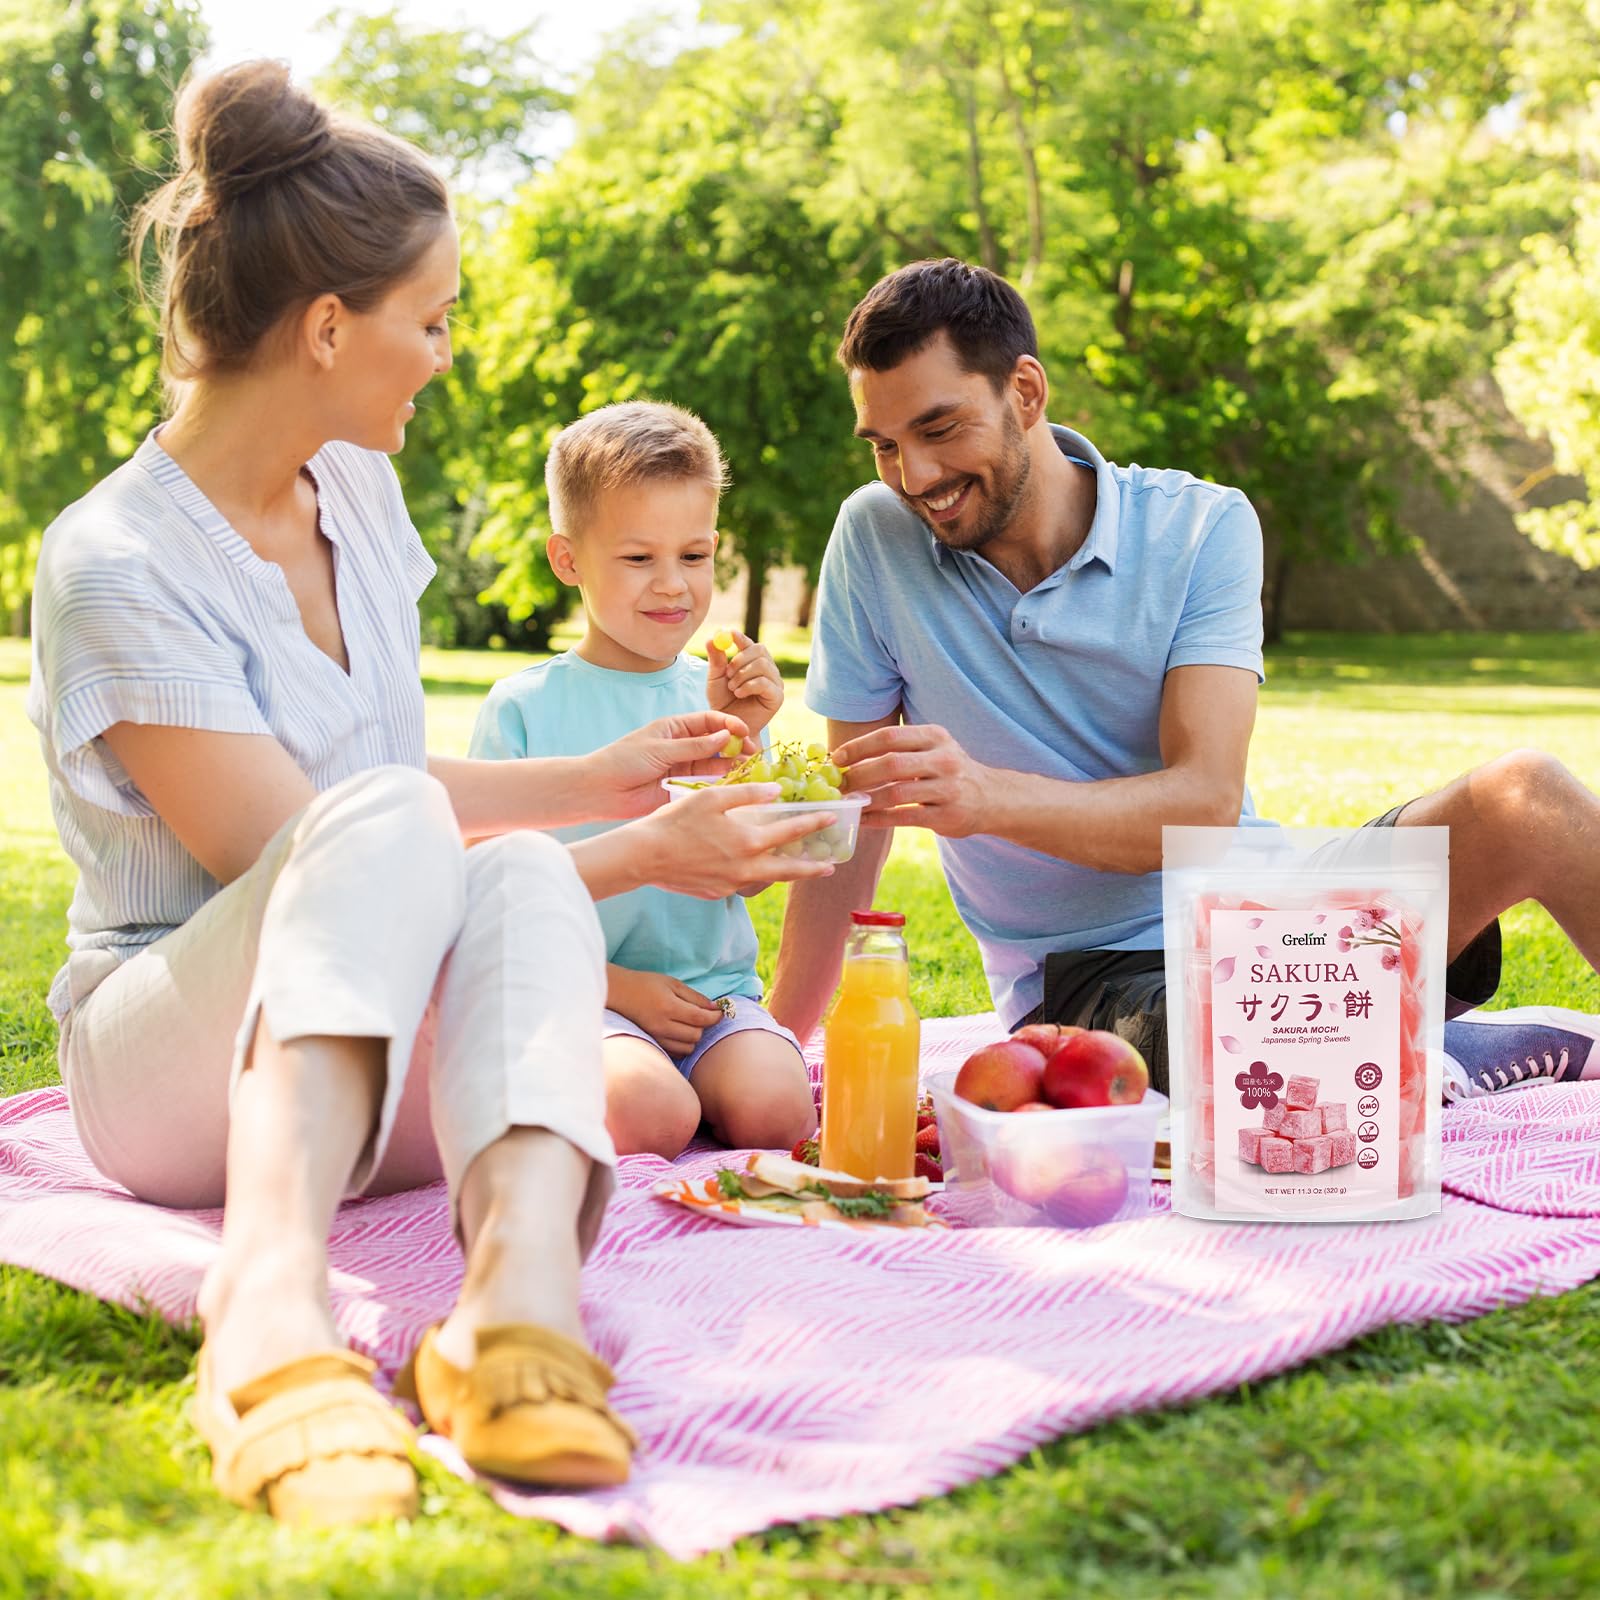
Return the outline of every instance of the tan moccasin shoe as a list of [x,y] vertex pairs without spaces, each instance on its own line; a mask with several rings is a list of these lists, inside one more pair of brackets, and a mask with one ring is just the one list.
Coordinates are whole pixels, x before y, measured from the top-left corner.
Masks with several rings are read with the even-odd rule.
[[275,1518],[298,1525],[331,1525],[412,1517],[418,1506],[417,1480],[412,1458],[416,1436],[408,1421],[372,1387],[373,1363],[347,1350],[320,1351],[267,1372],[225,1395],[213,1385],[207,1348],[201,1347],[192,1417],[213,1456],[213,1479],[224,1496],[250,1509],[264,1504]]
[[437,1353],[434,1328],[424,1335],[410,1364],[397,1380],[396,1394],[415,1400],[433,1431],[451,1439],[469,1464],[478,1472],[531,1484],[588,1487],[620,1484],[628,1478],[636,1436],[605,1402],[615,1376],[603,1361],[567,1337],[533,1324],[506,1324],[477,1330],[477,1359],[469,1371],[460,1370]]

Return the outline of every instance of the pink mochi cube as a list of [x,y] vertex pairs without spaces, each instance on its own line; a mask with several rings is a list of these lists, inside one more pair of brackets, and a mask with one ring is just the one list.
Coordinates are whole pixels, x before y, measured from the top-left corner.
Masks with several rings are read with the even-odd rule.
[[1319,1137],[1322,1133],[1320,1108],[1311,1107],[1304,1109],[1287,1111],[1278,1130],[1280,1136],[1287,1139],[1298,1140]]
[[1307,1109],[1316,1105],[1320,1080],[1309,1076],[1289,1076],[1284,1096],[1285,1104],[1292,1109]]
[[1321,1118],[1321,1132],[1327,1135],[1347,1129],[1347,1103],[1324,1103],[1320,1106]]
[[1294,1145],[1294,1171],[1304,1174],[1316,1174],[1325,1170],[1331,1165],[1331,1136],[1316,1136],[1299,1140]]
[[1262,1126],[1264,1130],[1276,1133],[1281,1129],[1283,1119],[1289,1108],[1279,1099],[1271,1106],[1264,1108]]
[[1258,1128],[1240,1128],[1239,1133],[1239,1157],[1242,1162],[1260,1165],[1258,1148],[1263,1136],[1263,1130]]
[[1328,1166],[1336,1167],[1351,1163],[1355,1160],[1356,1150],[1356,1136],[1354,1132],[1346,1130],[1340,1130],[1327,1135],[1330,1150]]
[[1295,1147],[1289,1140],[1271,1136],[1262,1136],[1258,1146],[1259,1162],[1266,1172],[1285,1173],[1293,1170],[1294,1151]]

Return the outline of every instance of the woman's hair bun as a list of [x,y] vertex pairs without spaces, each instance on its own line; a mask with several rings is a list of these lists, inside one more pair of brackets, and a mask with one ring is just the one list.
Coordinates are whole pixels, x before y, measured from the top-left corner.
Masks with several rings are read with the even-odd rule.
[[304,167],[330,152],[334,143],[329,113],[315,101],[292,85],[286,64],[271,60],[254,60],[192,82],[180,97],[175,114],[180,166],[200,179],[214,204],[223,203],[267,181]]
[[[284,63],[257,59],[192,81],[182,90],[175,111],[179,171],[140,204],[131,233],[132,256],[142,289],[160,303],[164,370],[175,383],[248,366],[270,332],[321,294],[336,294],[351,312],[367,313],[414,268],[451,218],[448,189],[419,149],[367,122],[329,110],[293,86]],[[145,273],[145,246],[154,241],[159,272],[156,284]]]

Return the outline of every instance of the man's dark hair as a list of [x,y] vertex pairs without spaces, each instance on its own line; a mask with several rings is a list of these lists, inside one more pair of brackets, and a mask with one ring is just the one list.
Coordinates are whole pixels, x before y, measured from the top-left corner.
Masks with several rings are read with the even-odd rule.
[[854,370],[888,371],[927,346],[941,331],[947,335],[964,370],[985,375],[998,391],[1010,378],[1019,355],[1038,356],[1037,337],[1031,315],[1020,293],[997,274],[954,258],[914,262],[880,279],[851,312],[836,356],[847,373]]

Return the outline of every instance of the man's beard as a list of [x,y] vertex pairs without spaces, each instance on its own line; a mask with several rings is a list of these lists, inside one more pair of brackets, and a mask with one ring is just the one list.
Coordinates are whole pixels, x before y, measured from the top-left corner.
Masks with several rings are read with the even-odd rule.
[[938,498],[948,487],[936,487],[928,496],[901,496],[940,542],[948,548],[977,552],[1006,531],[1024,497],[1030,479],[1031,461],[1024,432],[1014,415],[1008,409],[1004,416],[1002,454],[989,473],[990,487],[986,493],[976,479],[968,479],[980,501],[975,520],[963,530],[935,521],[924,506],[925,498]]

